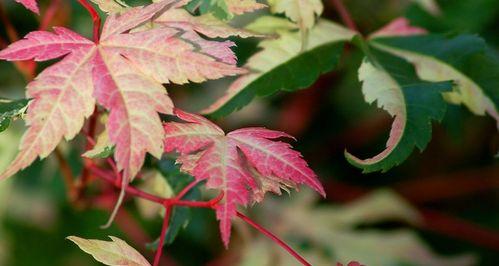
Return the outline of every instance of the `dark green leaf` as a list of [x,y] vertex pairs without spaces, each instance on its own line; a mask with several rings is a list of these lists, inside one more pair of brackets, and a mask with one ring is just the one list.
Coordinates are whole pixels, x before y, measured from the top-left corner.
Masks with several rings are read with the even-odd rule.
[[381,171],[386,171],[404,161],[416,147],[422,151],[430,140],[432,131],[431,120],[441,121],[445,113],[446,105],[441,94],[446,91],[450,91],[453,83],[449,81],[439,82],[429,82],[419,79],[413,66],[403,59],[372,47],[370,47],[370,58],[365,60],[359,71],[359,76],[363,83],[363,91],[367,101],[372,102],[377,101],[379,106],[388,111],[395,119],[386,148],[383,152],[369,159],[361,160],[347,152],[345,154],[348,161],[355,166],[361,168],[366,172]]
[[22,115],[29,101],[28,99],[15,100],[11,100],[2,98],[0,98],[0,132],[1,132],[7,129],[13,119]]

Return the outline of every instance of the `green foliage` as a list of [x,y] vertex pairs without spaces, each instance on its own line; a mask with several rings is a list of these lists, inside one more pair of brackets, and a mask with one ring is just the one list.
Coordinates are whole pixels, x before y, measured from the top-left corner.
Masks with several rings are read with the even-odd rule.
[[9,126],[13,119],[20,117],[23,115],[30,100],[25,99],[15,100],[11,100],[0,98],[0,132],[6,130]]
[[194,13],[196,9],[199,9],[200,14],[212,13],[216,17],[223,20],[228,20],[232,18],[234,14],[231,14],[225,1],[226,0],[192,0],[185,8],[189,10]]
[[363,88],[366,99],[370,102],[377,101],[379,106],[384,108],[395,118],[387,145],[386,150],[373,158],[361,160],[347,152],[345,154],[348,161],[355,166],[361,168],[366,172],[381,171],[386,171],[394,166],[398,165],[407,158],[415,147],[423,150],[431,138],[431,120],[441,121],[445,113],[446,106],[441,93],[452,89],[451,81],[441,82],[429,82],[421,80],[417,75],[413,66],[403,59],[377,49],[378,48],[371,47],[365,60],[365,68],[361,67],[359,75],[364,83]]
[[[165,179],[173,191],[174,195],[176,195],[189,184],[194,181],[193,177],[180,171],[179,166],[175,164],[175,160],[164,158],[157,162],[157,168]],[[179,206],[173,208],[170,220],[170,224],[165,239],[164,244],[169,245],[173,243],[180,231],[188,226],[191,218],[191,210],[187,207],[177,207]],[[201,194],[199,186],[195,186],[182,198],[186,200],[196,201],[201,199]],[[158,245],[159,240],[147,245],[152,249],[156,249]]]

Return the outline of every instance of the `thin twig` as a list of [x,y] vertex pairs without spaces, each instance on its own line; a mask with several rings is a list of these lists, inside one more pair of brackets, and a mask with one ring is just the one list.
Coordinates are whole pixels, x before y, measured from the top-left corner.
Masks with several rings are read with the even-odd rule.
[[67,195],[70,202],[73,202],[76,198],[76,188],[74,182],[75,179],[68,162],[67,161],[62,153],[59,148],[56,148],[54,152],[56,158],[59,164],[59,167],[65,183],[67,188]]
[[[10,20],[5,10],[3,5],[3,1],[0,1],[0,20],[5,28],[7,33],[8,38],[11,43],[16,41],[19,39],[19,35],[16,29]],[[36,64],[33,60],[29,61],[17,61],[13,63],[17,69],[23,76],[27,81],[31,81],[35,76]]]
[[459,218],[437,211],[425,209],[420,209],[420,212],[424,219],[424,223],[420,227],[423,229],[427,230],[456,239],[458,239],[473,243],[478,246],[485,247],[499,252],[499,232],[491,229],[480,226]]
[[163,249],[164,242],[167,232],[169,226],[169,222],[172,210],[172,206],[171,205],[167,205],[166,207],[165,205],[166,210],[164,218],[161,232],[159,240],[158,247],[156,251],[154,262],[153,266],[158,266],[160,261]]
[[197,178],[196,180],[192,182],[185,187],[177,194],[176,198],[180,200],[181,199],[193,188],[200,182]]
[[14,42],[18,40],[19,38],[18,32],[17,31],[11,22],[5,10],[3,3],[3,1],[0,1],[0,20],[4,26],[6,30],[7,34],[8,37],[10,42]]
[[[183,206],[188,207],[207,208],[211,208],[219,202],[223,197],[223,193],[221,193],[216,197],[208,201],[188,201],[180,200],[176,198],[164,198],[145,192],[134,187],[129,185],[124,189],[128,194],[142,198],[162,205]],[[121,189],[121,183],[116,183],[113,173],[101,169],[93,165],[89,166],[89,170],[96,176],[108,182],[116,187],[116,188]]]
[[[87,142],[85,146],[86,151],[90,150],[95,145],[95,141],[94,141],[97,123],[99,115],[98,107],[95,106],[94,112],[89,119],[87,130],[85,132]],[[88,167],[84,167],[81,174],[81,177],[77,192],[77,198],[80,198],[82,196],[84,188],[86,187],[90,179],[90,173]],[[85,165],[93,164],[92,160],[88,158],[84,158]]]
[[91,15],[93,23],[93,38],[95,43],[99,43],[100,33],[101,19],[98,13],[95,9],[88,1],[84,0],[77,0],[89,13]]
[[311,266],[312,265],[308,262],[299,254],[283,241],[266,229],[243,214],[238,211],[237,216],[250,225],[269,238],[284,249],[290,254],[294,257],[303,265],[307,266]]
[[358,31],[358,27],[357,27],[350,14],[342,2],[342,0],[331,0],[332,5],[333,5],[338,12],[342,20],[348,28],[354,31]]
[[61,3],[61,0],[52,0],[49,6],[42,17],[42,21],[41,21],[39,26],[39,30],[47,30],[48,27],[52,21]]
[[[167,211],[174,206],[181,206],[203,208],[214,208],[222,200],[224,196],[223,192],[221,193],[215,198],[208,201],[186,201],[180,200],[178,196],[174,198],[164,198],[156,196],[140,190],[130,185],[125,188],[126,193],[154,202],[161,204],[165,207]],[[306,260],[283,241],[266,229],[241,213],[239,211],[236,215],[255,228],[278,244],[294,257],[301,263],[306,266],[311,265]],[[116,183],[112,173],[103,170],[93,165],[88,168],[97,176],[119,188],[120,184]],[[163,229],[169,225],[164,221]]]

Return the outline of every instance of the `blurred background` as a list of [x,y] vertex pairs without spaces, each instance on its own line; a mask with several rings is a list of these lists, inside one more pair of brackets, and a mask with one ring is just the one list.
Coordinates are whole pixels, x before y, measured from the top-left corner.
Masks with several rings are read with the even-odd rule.
[[[424,153],[415,152],[401,165],[385,173],[364,174],[347,163],[343,155],[345,148],[362,158],[374,155],[383,149],[392,120],[385,112],[364,102],[356,74],[363,55],[353,47],[346,47],[339,70],[323,76],[310,88],[292,94],[280,93],[264,99],[258,98],[242,110],[216,122],[226,131],[245,126],[262,126],[287,132],[297,137],[296,147],[318,174],[326,189],[327,199],[321,199],[306,189],[277,197],[268,195],[264,203],[247,209],[246,213],[284,239],[315,265],[334,265],[356,260],[366,265],[499,265],[499,135],[493,118],[475,116],[462,106],[449,106],[443,123],[433,125],[433,138]],[[121,237],[150,259],[154,252],[145,245],[155,240],[161,228],[161,218],[157,215],[145,215],[141,202],[128,200],[110,229],[103,230],[98,227],[105,223],[116,198],[112,189],[97,182],[88,189],[84,203],[75,204],[68,201],[66,189],[57,159],[51,156],[0,184],[0,266],[28,266],[99,265],[65,238],[70,235],[103,239],[110,235]],[[499,47],[499,0],[441,0],[437,1],[383,0],[343,0],[362,33],[368,34],[401,15],[407,17],[412,23],[438,33],[478,33],[497,51]],[[166,247],[162,265],[296,265],[295,261],[272,242],[245,224],[236,221],[230,249],[225,251],[219,238],[218,226],[213,213],[208,210],[195,209],[190,211],[190,218],[173,243]],[[196,85],[166,87],[177,106],[189,111],[201,110],[223,94],[232,79],[224,79]],[[6,40],[22,36],[38,27],[40,19],[11,0],[0,0],[1,39]],[[70,27],[84,36],[91,36],[91,19],[75,1],[59,1],[55,17],[51,24]],[[0,61],[0,97],[20,98],[24,96],[26,81],[12,63]],[[22,121],[17,121],[14,126],[0,134],[0,169],[4,169],[14,157],[24,126]],[[83,139],[78,138],[70,143],[61,143],[61,149],[76,177],[81,172]],[[257,39],[235,40],[240,65],[256,50]],[[325,0],[324,17],[342,23],[331,3]],[[242,26],[266,11],[237,18],[233,23]],[[42,12],[51,4],[49,0],[40,0]],[[6,30],[10,22],[17,33]],[[174,168],[165,157],[166,167]],[[130,0],[129,4],[136,5],[141,2]],[[48,64],[39,64],[39,71]]]

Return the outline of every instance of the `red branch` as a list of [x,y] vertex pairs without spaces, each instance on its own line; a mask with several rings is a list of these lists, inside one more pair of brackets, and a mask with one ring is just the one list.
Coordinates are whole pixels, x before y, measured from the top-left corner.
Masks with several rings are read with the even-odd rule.
[[164,240],[166,236],[169,224],[169,222],[172,210],[172,206],[171,205],[167,205],[165,206],[166,210],[161,231],[159,242],[159,245],[156,252],[153,266],[158,266],[160,262],[161,257],[164,243]]
[[[223,199],[224,193],[222,192],[216,197],[208,201],[187,201],[181,200],[191,189],[197,185],[199,181],[195,181],[187,185],[175,198],[162,198],[140,190],[132,186],[127,186],[125,189],[126,193],[138,197],[160,204],[165,207],[166,211],[161,232],[158,248],[155,255],[154,266],[158,266],[161,258],[164,242],[169,225],[171,213],[174,206],[180,206],[202,208],[210,208],[214,209],[219,202]],[[82,175],[82,188],[86,185],[89,175],[92,174],[112,184],[121,190],[121,182],[117,182],[121,177],[114,161],[110,158],[106,160],[114,172],[106,171],[96,166],[93,161],[87,160]],[[282,240],[246,216],[237,211],[237,216],[268,237],[287,251],[301,263],[306,266],[311,265],[301,256]],[[91,15],[93,22],[93,36],[95,44],[99,42],[101,22],[100,16],[91,4],[85,0],[77,0]],[[97,119],[100,113],[96,109],[89,122],[88,131],[86,132],[87,142],[86,148],[89,149],[95,144],[94,137],[96,129]],[[55,14],[60,0],[53,0],[40,24],[39,29],[44,30],[47,28]],[[0,18],[6,26],[11,42],[18,39],[17,33],[5,14],[0,4]],[[71,177],[69,166],[65,164],[62,154],[55,152],[61,164],[62,171],[65,176]],[[34,67],[31,66],[29,74],[34,74]],[[72,184],[73,178],[67,180],[67,184]],[[26,75],[30,81],[32,75]],[[19,70],[24,70],[20,66]]]
[[90,14],[92,18],[93,24],[93,38],[95,43],[99,42],[100,33],[101,19],[98,13],[94,8],[88,1],[84,0],[77,0]]
[[344,5],[343,6],[342,0],[331,0],[332,5],[333,5],[338,12],[342,20],[347,26],[349,28],[354,31],[358,31],[358,29],[350,14]]
[[[125,190],[128,194],[163,205],[166,209],[167,215],[166,213],[160,240],[160,245],[158,248],[155,258],[155,266],[158,261],[158,257],[161,257],[162,247],[161,238],[163,238],[168,227],[168,222],[171,208],[175,206],[181,206],[201,208],[210,208],[214,209],[217,204],[223,199],[224,193],[222,192],[216,197],[208,201],[185,201],[181,199],[186,193],[198,183],[198,181],[194,181],[183,189],[175,198],[163,198],[140,190],[132,186],[127,186]],[[268,237],[283,248],[300,262],[304,265],[311,265],[301,256],[283,241],[260,225],[253,221],[248,217],[238,212],[237,216]],[[121,189],[121,183],[116,181],[115,175],[111,172],[101,169],[95,165],[90,165],[88,170],[96,176],[114,185],[116,188]]]
[[44,14],[39,26],[39,30],[46,30],[51,23],[61,3],[61,0],[52,0],[49,6],[46,10]]
[[300,255],[288,245],[283,241],[269,231],[240,212],[237,212],[237,216],[250,225],[269,238],[280,246],[284,249],[290,254],[294,257],[303,265],[307,266],[311,266],[312,265],[308,262]]

